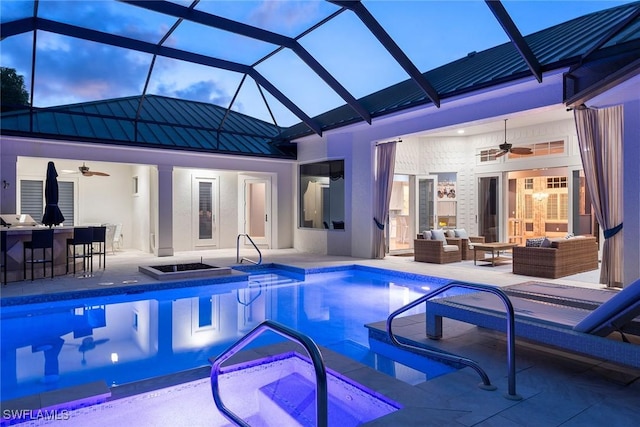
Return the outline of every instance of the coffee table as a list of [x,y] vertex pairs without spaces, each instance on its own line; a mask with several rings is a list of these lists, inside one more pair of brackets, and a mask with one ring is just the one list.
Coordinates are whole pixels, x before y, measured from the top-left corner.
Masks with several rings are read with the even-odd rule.
[[[509,261],[512,259],[505,257],[501,257],[499,252],[509,250],[518,245],[515,243],[508,243],[495,242],[491,243],[473,243],[474,251],[474,265],[477,265],[477,261],[481,261],[490,262],[493,268],[497,263],[505,261]],[[477,251],[483,251],[491,253],[491,257],[478,260]]]

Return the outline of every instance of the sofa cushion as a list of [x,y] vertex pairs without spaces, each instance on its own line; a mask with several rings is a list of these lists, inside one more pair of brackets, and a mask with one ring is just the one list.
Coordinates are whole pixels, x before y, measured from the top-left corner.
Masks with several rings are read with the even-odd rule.
[[540,247],[545,239],[545,237],[540,237],[542,238],[531,238],[526,240],[525,246],[528,247]]
[[457,237],[463,239],[467,239],[470,237],[465,229],[455,229],[454,232],[455,237]]
[[426,230],[422,232],[423,239],[430,240],[432,236],[431,235],[431,231]]
[[452,245],[447,244],[443,245],[443,251],[446,252],[452,252],[460,250],[458,249],[460,248],[456,245]]
[[431,239],[434,240],[446,241],[446,236],[445,238],[444,230],[439,229],[437,230],[431,230]]

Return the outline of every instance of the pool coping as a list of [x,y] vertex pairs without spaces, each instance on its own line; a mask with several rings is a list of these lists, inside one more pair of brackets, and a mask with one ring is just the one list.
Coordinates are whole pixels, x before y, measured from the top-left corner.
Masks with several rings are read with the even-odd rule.
[[447,284],[452,280],[427,275],[355,264],[306,268],[296,267],[290,265],[275,263],[257,265],[240,265],[232,266],[230,274],[219,275],[214,277],[172,280],[158,280],[148,277],[153,282],[115,284],[96,288],[6,297],[0,297],[0,307],[6,307],[77,299],[138,293],[213,285],[234,284],[238,282],[248,281],[249,276],[256,271],[272,270],[280,270],[305,277],[313,274],[356,270],[395,276],[406,279],[417,280],[423,279],[433,283]]

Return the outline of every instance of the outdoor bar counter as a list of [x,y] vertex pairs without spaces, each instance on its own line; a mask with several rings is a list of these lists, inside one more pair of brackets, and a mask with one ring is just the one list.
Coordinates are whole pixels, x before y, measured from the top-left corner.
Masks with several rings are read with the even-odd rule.
[[[7,244],[7,282],[11,282],[23,280],[23,242],[27,241],[31,241],[31,230],[46,229],[49,227],[39,226],[19,226],[17,227],[1,227],[0,231],[6,232]],[[54,275],[62,275],[66,274],[66,240],[73,237],[74,227],[70,226],[57,226],[53,227],[54,233]],[[43,267],[41,263],[34,265],[34,278],[43,278]],[[31,280],[31,265],[27,265],[27,279]],[[41,260],[41,249],[36,249],[34,255]],[[50,277],[50,264],[47,264],[47,276]],[[29,250],[26,255],[29,257]]]

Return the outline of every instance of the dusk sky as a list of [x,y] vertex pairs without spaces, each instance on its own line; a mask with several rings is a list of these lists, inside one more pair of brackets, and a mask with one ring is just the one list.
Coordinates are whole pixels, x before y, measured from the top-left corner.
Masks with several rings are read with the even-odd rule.
[[[137,95],[142,93],[152,59],[151,55],[98,44],[38,30],[35,75],[34,106],[43,107]],[[425,0],[405,1],[363,0],[364,4],[420,70],[424,72],[465,56],[470,52],[483,50],[510,41],[484,1],[433,1]],[[300,44],[310,53],[353,95],[358,98],[409,78],[352,12],[345,11],[324,25],[299,39]],[[40,0],[38,12],[40,17],[155,43],[159,42],[176,20],[138,7],[114,1],[98,0],[55,1]],[[301,1],[270,0],[262,1],[224,1],[202,0],[196,9],[291,37],[295,37],[339,9],[331,3],[313,0]],[[213,103],[227,108],[242,78],[241,74],[158,57],[146,93]],[[256,66],[257,70],[311,117],[345,103],[290,50],[284,49]],[[247,65],[251,65],[278,47],[273,45],[184,21],[166,41],[164,45]],[[522,34],[526,35],[588,13],[624,4],[631,1],[545,1],[519,0],[502,2]],[[30,93],[32,32],[7,38],[0,43],[1,66],[14,68],[24,76]],[[268,112],[252,79],[247,78],[233,107],[233,109],[271,122]],[[2,24],[33,15],[33,1],[1,0],[0,14]],[[264,90],[279,126],[287,126],[301,121]],[[188,7],[192,1],[174,1]]]

